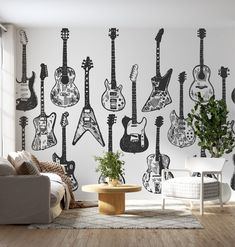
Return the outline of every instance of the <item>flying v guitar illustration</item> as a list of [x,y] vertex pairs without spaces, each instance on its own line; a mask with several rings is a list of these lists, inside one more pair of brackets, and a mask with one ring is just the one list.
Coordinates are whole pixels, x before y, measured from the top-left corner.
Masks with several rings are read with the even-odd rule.
[[143,117],[141,122],[137,122],[136,91],[136,81],[138,73],[138,65],[137,64],[133,65],[132,70],[130,75],[130,79],[132,82],[132,118],[130,118],[126,116],[122,119],[122,123],[124,127],[124,134],[120,141],[120,148],[125,152],[137,153],[145,151],[148,148],[149,142],[145,133],[145,129],[147,122],[147,118]]
[[54,127],[56,119],[56,113],[54,112],[47,116],[44,110],[44,79],[48,76],[47,67],[45,64],[41,64],[41,71],[40,75],[41,81],[41,113],[38,117],[34,118],[33,122],[35,127],[35,136],[32,145],[32,149],[36,151],[43,150],[51,147],[57,144],[57,140],[54,133]]
[[122,110],[125,106],[125,100],[122,94],[122,85],[117,86],[116,80],[115,63],[115,40],[118,35],[118,29],[112,27],[109,31],[109,35],[111,39],[111,80],[110,84],[107,78],[104,83],[106,88],[106,90],[103,94],[101,98],[101,101],[103,106],[106,110],[113,111],[118,111]]
[[77,142],[83,135],[86,131],[89,131],[102,146],[105,146],[97,121],[95,117],[94,111],[90,105],[89,94],[89,72],[92,67],[93,69],[93,64],[91,59],[87,56],[86,60],[83,60],[82,67],[85,71],[85,106],[84,106],[82,111],[80,117],[75,133],[72,144],[75,145]]

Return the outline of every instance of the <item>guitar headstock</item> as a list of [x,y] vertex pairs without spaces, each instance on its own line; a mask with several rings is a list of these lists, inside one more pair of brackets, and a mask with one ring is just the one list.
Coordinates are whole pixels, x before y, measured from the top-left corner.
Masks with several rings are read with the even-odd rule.
[[159,128],[163,125],[164,120],[162,116],[158,116],[155,121],[155,125]]
[[107,124],[111,127],[115,122],[116,124],[116,120],[117,118],[115,114],[109,114],[107,118]]
[[83,60],[81,68],[82,67],[84,69],[89,71],[92,67],[93,69],[93,64],[92,60],[88,57],[87,58]]
[[164,32],[164,30],[165,29],[161,28],[155,38],[156,42],[159,44],[161,42],[162,36]]
[[43,63],[39,66],[41,66],[40,79],[43,80],[47,77],[48,77],[48,74],[47,65]]
[[204,28],[200,28],[197,33],[197,34],[200,39],[204,39],[206,36],[206,30]]
[[183,72],[181,72],[178,77],[178,80],[180,84],[183,84],[186,79],[187,76],[185,71]]
[[229,75],[229,69],[222,66],[221,65],[221,69],[220,67],[218,74],[224,79],[228,77],[227,76]]
[[119,36],[118,32],[120,30],[116,28],[110,28],[109,31],[109,37],[112,39],[110,40],[114,40],[117,36]]
[[69,29],[67,28],[63,28],[61,31],[61,37],[63,41],[67,41],[69,38]]
[[24,30],[20,30],[19,32],[20,36],[20,41],[22,45],[26,45],[28,43],[28,39],[25,31]]
[[63,113],[61,118],[61,122],[60,123],[62,127],[66,127],[68,125],[68,121],[67,116],[68,118],[69,114],[67,111]]
[[132,66],[132,69],[130,75],[130,79],[132,82],[136,82],[138,74],[138,65],[136,64]]
[[23,117],[20,117],[19,124],[22,128],[26,128],[25,127],[28,123],[28,118],[24,116],[22,116]]

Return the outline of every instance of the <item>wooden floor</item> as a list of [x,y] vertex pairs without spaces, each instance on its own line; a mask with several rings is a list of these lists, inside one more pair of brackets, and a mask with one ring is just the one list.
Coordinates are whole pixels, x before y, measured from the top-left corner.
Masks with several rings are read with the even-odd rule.
[[51,230],[31,230],[27,229],[27,226],[0,226],[0,247],[44,247],[48,246],[53,247],[68,247],[72,246],[93,247],[149,247],[153,246],[158,247],[164,246],[169,247],[173,246],[188,247],[192,246],[203,247],[235,247],[235,203],[230,203],[221,210],[218,206],[208,205],[206,207],[206,212],[203,217],[199,216],[197,209],[193,210],[194,215],[198,218],[205,229],[154,229],[138,229],[134,230],[112,229],[108,230],[104,229],[86,230],[87,229],[77,230],[67,230],[63,229]]

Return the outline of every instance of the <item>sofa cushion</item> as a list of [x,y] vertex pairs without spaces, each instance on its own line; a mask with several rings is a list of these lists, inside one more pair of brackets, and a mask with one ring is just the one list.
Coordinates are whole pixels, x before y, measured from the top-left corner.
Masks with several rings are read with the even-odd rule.
[[20,167],[19,168],[19,173],[25,175],[41,175],[39,170],[38,169],[34,164],[30,162],[24,161]]
[[26,160],[26,162],[30,162],[30,159],[25,155],[24,151],[20,151],[16,152],[11,152],[9,153],[7,158],[14,167],[15,167],[17,174],[22,175],[24,174],[20,173],[20,167]]
[[10,162],[6,159],[2,157],[0,157],[0,176],[3,176],[16,175],[16,171],[15,169]]

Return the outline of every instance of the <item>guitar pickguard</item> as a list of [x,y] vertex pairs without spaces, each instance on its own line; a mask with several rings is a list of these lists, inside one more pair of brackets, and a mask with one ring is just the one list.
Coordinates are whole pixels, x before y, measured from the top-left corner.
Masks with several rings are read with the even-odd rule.
[[75,133],[72,144],[75,145],[80,138],[81,138],[86,131],[89,131],[102,146],[105,146],[105,144],[101,133],[96,119],[94,113],[93,109],[90,107],[88,108],[84,107],[80,116],[80,118]]
[[168,140],[174,145],[181,148],[190,146],[194,143],[196,139],[195,134],[191,126],[190,127],[185,119],[180,119],[176,114],[174,110],[170,113],[171,128],[168,131]]
[[35,118],[34,119],[33,121],[35,129],[35,136],[32,145],[32,149],[36,151],[43,150],[51,147],[57,144],[57,140],[54,133],[54,128],[56,117],[56,113],[52,112],[49,116],[44,116],[42,117],[41,115]]
[[78,102],[80,97],[78,89],[74,83],[75,76],[75,72],[72,68],[68,67],[67,68],[67,75],[68,81],[69,82],[65,83],[62,82],[63,78],[62,67],[59,67],[55,72],[54,76],[55,78],[56,83],[55,85],[52,89],[50,95],[51,101],[56,105],[62,107],[69,107],[74,105]]

